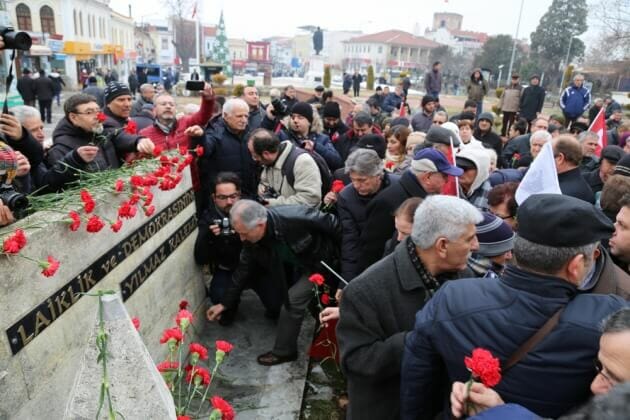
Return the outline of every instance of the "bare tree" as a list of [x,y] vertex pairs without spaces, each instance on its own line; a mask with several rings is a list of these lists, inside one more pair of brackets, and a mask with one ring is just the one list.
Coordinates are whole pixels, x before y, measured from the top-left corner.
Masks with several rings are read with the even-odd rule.
[[173,44],[176,50],[176,54],[182,59],[183,71],[187,73],[189,70],[189,59],[195,57],[196,42],[195,35],[195,22],[187,18],[192,17],[194,5],[193,0],[163,0],[163,4],[167,9],[173,23],[174,31],[174,39]]
[[602,45],[606,45],[606,51],[617,58],[627,58],[630,54],[630,0],[598,0],[591,8],[595,17],[594,22],[602,31]]

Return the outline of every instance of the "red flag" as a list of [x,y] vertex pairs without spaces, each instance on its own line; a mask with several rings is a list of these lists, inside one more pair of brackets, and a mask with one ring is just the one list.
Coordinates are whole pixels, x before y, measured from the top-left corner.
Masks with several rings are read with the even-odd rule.
[[[453,176],[449,175],[448,180],[444,186],[441,193],[444,195],[449,195],[459,197],[459,191],[458,178]],[[450,147],[446,156],[447,159],[451,165],[456,166],[455,151],[452,143],[452,138]]]
[[603,107],[599,112],[589,128],[589,131],[596,133],[598,137],[598,145],[595,154],[600,157],[602,149],[607,146],[607,138],[605,116],[604,112],[605,108]]
[[399,116],[401,117],[405,117],[406,115],[406,102],[403,100],[401,103],[400,109],[400,113]]

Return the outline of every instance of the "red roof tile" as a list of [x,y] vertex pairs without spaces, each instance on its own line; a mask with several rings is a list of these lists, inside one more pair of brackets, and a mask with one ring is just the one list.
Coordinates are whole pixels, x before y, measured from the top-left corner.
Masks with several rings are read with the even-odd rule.
[[361,36],[349,39],[346,43],[382,43],[386,44],[416,47],[436,48],[440,46],[440,44],[423,37],[419,37],[407,32],[398,30],[390,30]]
[[489,38],[488,34],[479,32],[460,30],[450,30],[450,32],[453,36],[457,36],[469,38],[472,38],[476,40],[481,43],[485,43],[488,39]]

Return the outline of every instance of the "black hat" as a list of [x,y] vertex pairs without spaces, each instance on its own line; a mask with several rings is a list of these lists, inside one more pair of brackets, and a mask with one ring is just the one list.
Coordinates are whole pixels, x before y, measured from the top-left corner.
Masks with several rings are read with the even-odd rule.
[[325,90],[324,86],[320,85],[317,86],[313,89],[318,92],[324,92]]
[[311,105],[305,102],[296,102],[290,110],[291,114],[297,114],[302,116],[308,120],[311,124],[313,121],[313,109]]
[[490,112],[483,112],[479,115],[478,120],[482,120],[483,119],[488,120],[492,125],[494,122],[494,115]]
[[459,115],[459,121],[464,120],[469,120],[474,121],[476,116],[475,115],[473,112],[461,112]]
[[104,90],[105,103],[108,104],[113,100],[118,97],[124,95],[131,95],[131,92],[129,88],[126,84],[115,81],[111,81],[113,82],[108,83]]
[[436,144],[444,144],[451,147],[451,143],[455,147],[459,147],[460,142],[456,135],[451,131],[447,129],[440,126],[435,126],[430,128],[426,135],[425,142]]
[[380,86],[381,85],[377,86],[375,90],[378,91],[382,91],[382,87]]
[[338,103],[336,102],[328,102],[324,104],[323,109],[323,116],[324,118],[328,117],[333,118],[340,118],[341,116],[340,107]]
[[530,76],[530,80],[536,79],[540,80],[540,76],[537,74],[532,74],[534,75]]
[[558,194],[537,194],[529,197],[518,207],[517,218],[519,224],[518,235],[534,243],[552,247],[576,247],[591,244],[611,237],[614,230],[612,222],[602,211],[590,203],[574,197]]
[[27,68],[24,68],[22,71],[23,74],[31,74],[31,70]]
[[630,177],[630,154],[627,154],[624,156],[618,161],[613,174],[616,175],[621,175]]
[[400,125],[404,126],[408,128],[410,127],[410,120],[405,117],[397,117],[393,119],[392,118],[390,125],[390,127],[394,127],[395,126]]
[[603,148],[601,152],[601,158],[604,159],[613,164],[617,164],[625,154],[624,150],[620,147],[615,145],[610,145]]
[[471,160],[467,158],[459,156],[457,156],[456,159],[456,165],[464,170],[473,169],[477,169],[477,165]]
[[570,131],[573,132],[580,133],[588,130],[588,125],[585,123],[575,121],[577,122],[572,123],[571,126]]
[[436,102],[436,98],[431,95],[424,95],[421,102],[421,106],[423,107],[427,104],[433,102],[433,103]]
[[385,158],[386,148],[386,140],[381,135],[373,134],[366,134],[359,139],[356,144],[356,149],[362,148],[365,149],[374,150],[382,160]]

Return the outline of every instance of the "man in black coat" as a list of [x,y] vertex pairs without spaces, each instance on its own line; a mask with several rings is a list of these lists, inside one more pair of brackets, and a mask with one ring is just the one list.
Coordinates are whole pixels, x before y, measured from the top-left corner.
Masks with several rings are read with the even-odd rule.
[[17,82],[17,89],[20,94],[21,95],[25,105],[31,106],[35,106],[35,80],[31,77],[31,73],[30,69],[26,68],[22,71],[23,76],[19,78]]
[[341,158],[342,162],[344,162],[355,147],[360,138],[368,134],[382,134],[373,125],[373,121],[370,115],[367,112],[361,111],[354,116],[352,123],[352,128],[341,135],[333,143],[334,146]]
[[522,157],[530,152],[531,147],[530,140],[533,133],[543,130],[547,131],[549,126],[548,120],[542,117],[537,117],[531,123],[531,132],[515,137],[508,141],[503,149],[502,155],[502,159],[506,167],[511,167],[511,162],[520,160],[518,158],[514,159],[514,155],[518,155]]
[[[500,383],[494,388],[506,402],[521,404],[543,418],[557,418],[590,397],[589,385],[596,373],[592,360],[597,357],[601,323],[606,317],[629,304],[620,297],[582,292],[593,264],[599,242],[611,235],[612,225],[603,213],[593,206],[575,198],[556,194],[532,195],[520,205],[517,215],[519,226],[513,249],[516,265],[510,265],[501,278],[466,279],[445,283],[416,316],[414,330],[406,336],[401,372],[401,419],[433,418],[438,410],[450,411],[439,383],[468,380],[471,375],[463,360],[476,348],[486,349],[502,363]],[[558,316],[558,322],[542,340],[530,349],[508,370],[505,365],[512,355],[553,316]]]
[[135,98],[139,85],[138,83],[138,79],[136,75],[136,71],[132,69],[128,77],[128,85],[131,92],[133,98]]
[[392,237],[395,228],[393,213],[403,201],[411,197],[425,198],[429,194],[439,194],[448,179],[448,175],[459,176],[463,175],[463,169],[451,166],[443,153],[433,148],[425,148],[416,153],[409,169],[401,175],[401,179],[382,191],[368,204],[367,210],[366,225],[370,227],[366,232],[360,262],[359,273],[383,257],[385,242]]
[[[279,292],[284,298],[284,304],[280,311],[276,338],[273,350],[258,356],[258,363],[268,366],[297,360],[297,340],[307,305],[313,297],[313,284],[309,280],[310,275],[321,270],[320,261],[332,262],[336,260],[337,246],[341,236],[341,225],[335,216],[304,206],[282,206],[267,208],[252,200],[239,200],[230,211],[231,224],[244,243],[239,265],[232,277],[233,286],[227,289],[220,304],[216,304],[208,309],[207,316],[211,321],[219,318],[225,310],[234,308],[242,291],[254,277],[266,273],[269,279],[268,289],[270,294],[275,297]],[[291,267],[296,276],[286,276],[284,268],[285,264]]]
[[593,192],[596,194],[602,191],[605,183],[608,179],[614,173],[616,166],[620,159],[624,157],[625,153],[621,147],[613,145],[609,145],[601,150],[601,159],[598,163],[598,167],[589,172],[581,171],[584,178]]
[[360,86],[363,79],[362,77],[357,70],[354,74],[352,77],[352,82],[354,97],[356,97],[360,96]]
[[400,369],[404,346],[405,335],[413,328],[414,316],[445,281],[457,278],[459,272],[465,269],[468,254],[477,250],[479,246],[474,225],[482,219],[481,213],[466,201],[450,196],[437,195],[429,197],[419,205],[413,221],[412,234],[398,245],[393,252],[369,268],[345,287],[340,303],[341,316],[337,328],[337,335],[341,359],[341,366],[348,380],[349,405],[346,419],[399,419]]
[[50,125],[52,117],[51,113],[52,103],[54,95],[54,82],[47,76],[43,69],[39,71],[40,76],[34,82],[34,87],[35,95],[37,98],[42,121],[44,121]]
[[593,204],[595,203],[595,197],[593,192],[581,174],[579,166],[582,159],[582,152],[580,144],[573,136],[567,135],[562,135],[556,139],[553,145],[554,156],[560,189],[562,194],[578,198]]
[[534,74],[530,79],[530,85],[523,90],[520,99],[520,108],[519,117],[524,118],[531,124],[533,121],[540,113],[544,104],[545,94],[545,90],[539,85],[540,81],[539,75]]
[[333,143],[337,142],[341,136],[348,132],[349,128],[345,125],[341,119],[341,113],[339,105],[337,102],[327,102],[323,107],[322,117],[323,119],[324,129],[323,133],[327,135]]
[[499,135],[493,131],[494,115],[489,112],[482,112],[479,116],[476,127],[473,133],[474,138],[482,142],[486,147],[494,149],[498,156],[497,167],[501,168],[504,166],[502,157],[503,143]]

